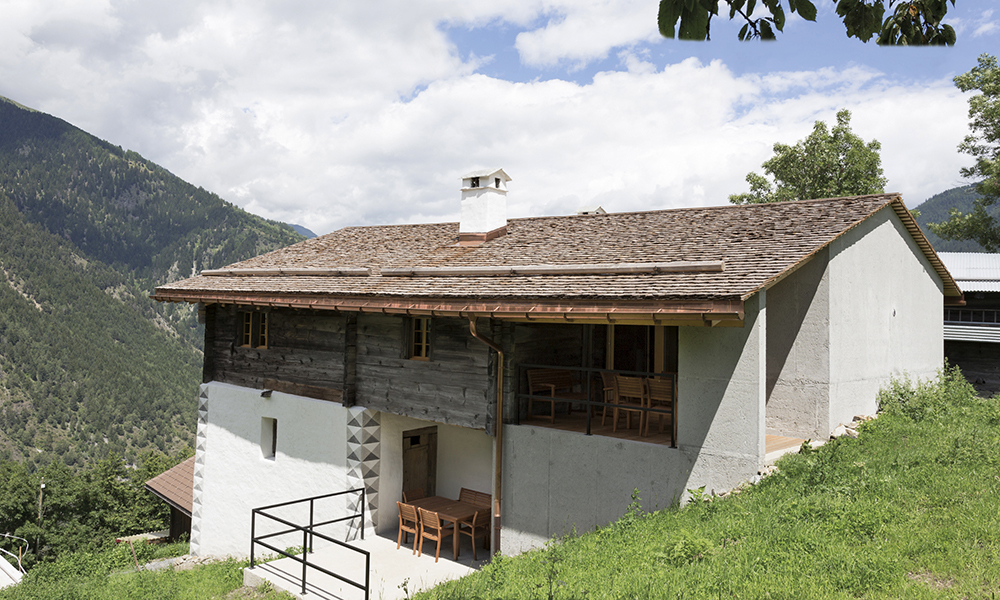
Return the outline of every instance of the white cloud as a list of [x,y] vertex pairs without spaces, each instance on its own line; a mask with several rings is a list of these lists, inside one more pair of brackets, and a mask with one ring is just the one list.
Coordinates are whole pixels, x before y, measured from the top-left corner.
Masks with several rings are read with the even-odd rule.
[[653,41],[660,38],[656,26],[657,3],[646,0],[603,0],[595,2],[555,2],[547,8],[550,18],[544,27],[520,33],[517,37],[516,46],[524,63],[534,66],[551,66],[564,62],[582,65],[593,60],[605,57],[612,48],[626,47],[642,41]]
[[[487,4],[458,0],[374,2],[307,0],[279,5],[258,0],[148,2],[135,0],[12,3],[0,25],[0,93],[71,122],[115,144],[134,149],[182,177],[256,213],[325,232],[345,225],[456,219],[459,210],[458,176],[476,167],[502,166],[511,174],[510,215],[566,214],[583,205],[599,203],[614,211],[725,203],[728,194],[745,190],[744,175],[769,157],[774,141],[793,142],[807,135],[815,119],[831,120],[839,107],[852,109],[854,130],[866,139],[880,139],[890,188],[904,192],[910,205],[955,183],[963,158],[954,150],[965,131],[965,99],[947,82],[898,84],[867,67],[826,68],[737,76],[720,61],[703,64],[691,59],[664,67],[645,42],[655,38],[655,2],[625,0],[579,3],[562,0],[500,0]],[[579,65],[614,51],[625,70],[600,73],[584,84],[556,79],[515,83],[476,74],[476,59],[464,58],[443,32],[443,24],[487,27],[494,24],[527,28],[517,39],[517,51],[529,64]]]

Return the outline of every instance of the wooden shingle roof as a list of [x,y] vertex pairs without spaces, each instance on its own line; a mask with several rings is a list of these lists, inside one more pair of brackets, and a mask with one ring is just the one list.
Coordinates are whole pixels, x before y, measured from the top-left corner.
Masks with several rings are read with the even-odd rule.
[[[866,196],[753,205],[676,209],[642,212],[511,219],[505,235],[478,246],[457,246],[458,223],[350,227],[214,271],[157,288],[153,297],[159,300],[309,306],[319,308],[425,313],[464,312],[498,317],[523,311],[601,313],[633,307],[636,311],[711,313],[742,317],[742,301],[786,275],[840,236],[883,208],[895,211],[944,282],[945,295],[960,296],[960,292],[896,193]],[[663,268],[631,273],[595,272],[580,265],[655,265]],[[475,274],[474,268],[512,267],[513,274]],[[553,274],[517,274],[517,267],[546,267]],[[722,264],[714,269],[670,269],[692,264]],[[386,276],[410,269],[434,276]]]

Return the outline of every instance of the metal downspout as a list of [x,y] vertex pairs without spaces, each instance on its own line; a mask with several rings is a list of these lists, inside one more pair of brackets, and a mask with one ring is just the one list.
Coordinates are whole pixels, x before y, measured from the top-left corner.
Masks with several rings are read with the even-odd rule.
[[501,515],[501,500],[503,433],[503,380],[504,354],[500,346],[490,339],[483,336],[477,332],[475,317],[469,317],[470,332],[472,336],[485,344],[498,353],[497,388],[496,417],[495,422],[496,436],[494,496],[493,530],[492,535],[493,554],[499,553],[500,549]]

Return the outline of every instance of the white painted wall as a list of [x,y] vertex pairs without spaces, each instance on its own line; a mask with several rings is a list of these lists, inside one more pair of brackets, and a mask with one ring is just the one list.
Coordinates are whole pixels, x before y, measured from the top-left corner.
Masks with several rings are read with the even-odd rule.
[[587,531],[619,519],[628,507],[633,489],[638,488],[645,510],[661,509],[684,499],[687,490],[705,485],[708,491],[725,491],[755,476],[764,456],[766,292],[746,301],[746,325],[742,328],[679,328],[678,448],[526,425],[505,425],[501,550],[509,555],[543,545],[551,536]]
[[462,487],[492,493],[493,438],[480,430],[447,425],[382,412],[381,417],[382,428],[379,491],[379,523],[375,525],[378,533],[393,531],[398,523],[398,511],[395,502],[402,500],[402,432],[437,425],[438,441],[436,495],[457,499]]
[[875,413],[877,391],[891,376],[905,373],[914,378],[931,378],[943,362],[943,284],[892,208],[886,207],[835,241],[830,248],[830,302],[831,394],[828,430],[856,415]]
[[[204,473],[202,490],[196,490],[194,512],[200,515],[201,525],[198,540],[191,540],[199,555],[248,555],[250,542],[251,509],[270,504],[309,497],[346,489],[346,433],[347,411],[340,404],[275,392],[268,398],[262,398],[259,390],[213,382],[208,385],[208,421],[203,442]],[[277,453],[273,459],[264,458],[261,448],[261,421],[264,417],[278,419]],[[317,505],[317,520],[340,511],[342,517],[345,504],[328,501]],[[301,539],[281,539],[275,545],[282,548],[301,544]],[[280,513],[298,518],[308,517],[304,509]]]
[[493,188],[491,180],[490,187],[462,189],[460,233],[486,233],[505,226],[507,222],[507,218],[505,190]]

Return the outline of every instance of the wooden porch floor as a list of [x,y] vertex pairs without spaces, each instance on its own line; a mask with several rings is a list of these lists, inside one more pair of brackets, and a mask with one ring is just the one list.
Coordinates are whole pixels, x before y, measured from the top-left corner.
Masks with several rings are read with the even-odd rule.
[[[637,419],[633,418],[632,428],[625,428],[625,418],[620,416],[617,433],[613,430],[610,410],[605,425],[601,425],[601,414],[597,413],[591,420],[591,434],[633,441],[638,441],[664,445],[670,445],[670,436],[667,423],[664,423],[665,431],[659,434],[656,419],[651,423],[648,436],[640,435]],[[582,410],[576,410],[571,414],[557,411],[555,423],[550,422],[549,417],[540,415],[522,419],[520,424],[584,433],[586,429],[586,412]],[[766,435],[765,446],[766,462],[773,462],[778,456],[796,450],[802,443],[804,439],[775,435]]]
[[[656,419],[651,422],[648,436],[640,435],[637,418],[633,417],[632,422],[632,428],[625,428],[626,420],[624,416],[619,415],[619,424],[617,432],[613,431],[611,411],[609,409],[605,425],[601,425],[601,412],[596,413],[591,419],[591,434],[633,441],[639,441],[670,446],[670,437],[668,422],[664,421],[664,432],[659,434]],[[555,423],[551,423],[548,416],[537,415],[522,419],[520,424],[552,428],[566,431],[585,432],[587,415],[586,411],[577,409],[571,415],[564,412],[556,412]]]

